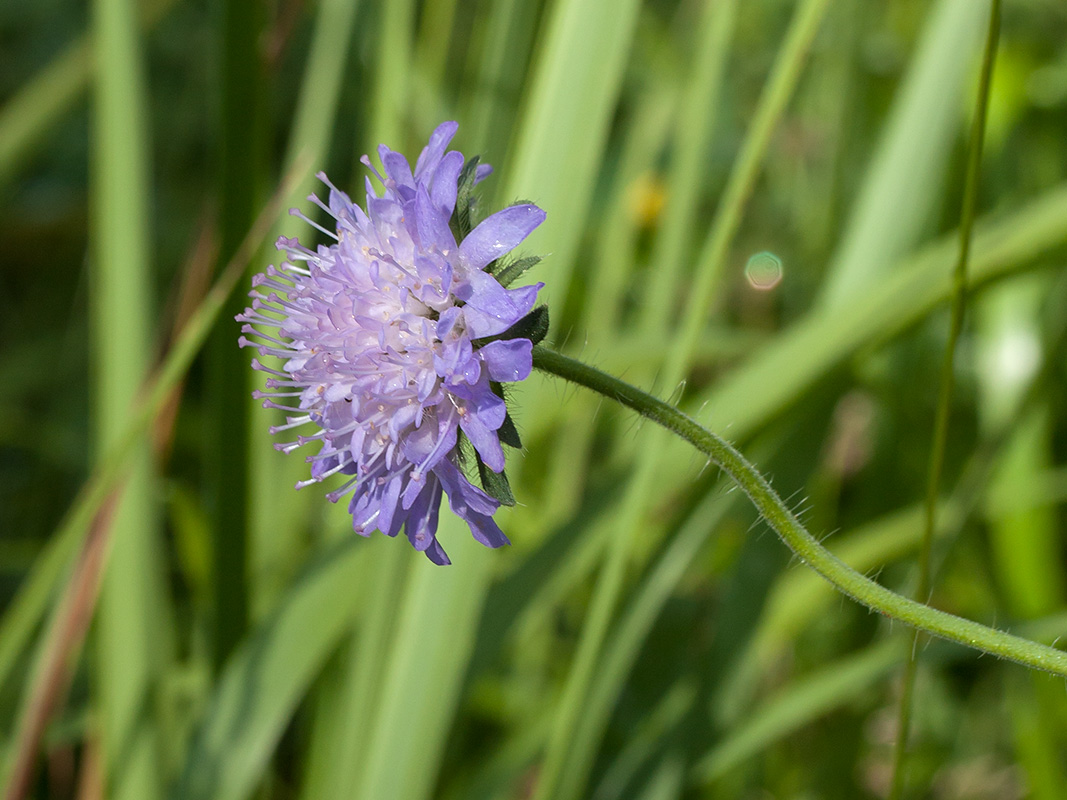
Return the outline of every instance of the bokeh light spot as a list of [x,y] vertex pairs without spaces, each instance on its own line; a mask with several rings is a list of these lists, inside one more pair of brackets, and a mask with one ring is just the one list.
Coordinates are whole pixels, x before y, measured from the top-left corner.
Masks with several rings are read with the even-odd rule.
[[781,259],[769,252],[764,251],[750,257],[745,268],[745,276],[751,286],[758,290],[765,291],[773,289],[781,282],[784,272]]

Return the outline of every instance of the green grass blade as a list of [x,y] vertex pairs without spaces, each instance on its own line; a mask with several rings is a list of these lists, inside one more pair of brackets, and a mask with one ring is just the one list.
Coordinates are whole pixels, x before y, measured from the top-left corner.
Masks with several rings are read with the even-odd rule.
[[[1040,305],[1050,288],[1045,276],[1034,276],[1037,280],[1014,281],[989,294],[977,310],[982,425],[987,428],[1003,424],[1018,413],[1018,394],[1026,387],[1031,375],[1006,371],[1005,363],[1016,363],[1025,368],[1026,348],[1031,347],[1035,370],[1041,351],[1039,328]],[[1059,537],[1052,506],[1035,506],[1005,514],[990,527],[989,535],[994,557],[994,568],[1011,612],[1025,619],[1047,613],[1063,603],[1065,580],[1062,566],[1057,557]],[[1041,486],[1041,479],[1051,466],[1052,453],[1050,412],[1046,405],[1028,412],[1008,446],[1006,456],[991,484],[990,497],[1023,497],[1032,487]]]
[[[586,333],[584,345],[598,352],[618,346],[622,356],[615,361],[624,369],[633,367],[632,353],[635,340],[650,344],[649,336],[634,336],[623,347],[616,326],[619,321],[629,285],[634,279],[636,248],[640,233],[640,221],[634,211],[634,191],[654,174],[658,156],[667,138],[677,103],[677,92],[666,86],[646,93],[639,98],[633,121],[626,132],[614,181],[609,193],[608,206],[595,246],[591,248],[589,301],[584,314]],[[556,448],[547,471],[544,496],[552,498],[552,503],[539,521],[541,525],[568,518],[576,507],[586,487],[591,455],[590,447],[596,428],[588,422],[595,414],[600,401],[594,397],[579,395],[557,415],[558,440],[568,445]]]
[[667,754],[660,763],[636,798],[636,800],[676,800],[681,797],[685,787],[686,767],[684,757],[679,753],[673,752]]
[[[363,149],[357,154],[357,159],[365,153],[374,153],[379,143],[385,143],[392,149],[405,153],[413,138],[405,128],[412,82],[411,70],[415,16],[414,0],[396,0],[379,6],[380,21],[377,33],[377,66],[371,112],[372,125],[369,131],[374,137],[373,141],[362,140]],[[357,171],[361,176],[365,169],[358,164]]]
[[870,647],[856,655],[851,655],[819,670],[816,674],[799,679],[758,710],[710,751],[693,770],[703,784],[710,784],[730,770],[796,730],[848,702],[886,676],[902,660],[904,649],[900,640],[890,639]]
[[690,248],[692,233],[695,229],[697,205],[709,162],[709,145],[718,117],[725,66],[732,44],[737,7],[736,0],[706,4],[696,51],[696,61],[686,89],[674,138],[672,160],[666,189],[667,197],[662,226],[656,238],[650,262],[651,280],[647,297],[640,314],[640,324],[646,334],[664,331],[671,319],[684,270],[685,255]]
[[251,796],[279,739],[302,697],[352,624],[360,596],[351,589],[362,573],[360,559],[364,540],[349,535],[327,549],[301,573],[270,617],[239,647],[225,667],[189,751],[182,774],[172,794],[173,800],[243,800]]
[[480,44],[471,46],[468,55],[473,64],[467,71],[474,76],[473,84],[461,100],[459,117],[469,131],[470,141],[476,143],[473,152],[498,167],[503,164],[514,130],[514,111],[509,102],[521,94],[526,76],[527,59],[534,44],[537,17],[540,11],[539,3],[517,0],[495,0],[484,15],[476,16],[474,34]]
[[260,245],[278,211],[279,201],[303,167],[297,166],[283,184],[279,192],[257,220],[240,251],[191,316],[144,392],[143,399],[125,419],[121,435],[97,465],[67,512],[0,622],[0,686],[6,685],[19,656],[38,627],[93,518],[107,497],[125,475],[151,424],[171,397],[202,347],[228,296],[232,293],[252,254]]
[[[304,529],[312,506],[322,498],[312,492],[294,493],[287,489],[307,476],[307,466],[301,459],[280,454],[273,449],[274,438],[269,434],[270,414],[251,399],[252,389],[263,389],[264,376],[252,371],[245,362],[240,373],[246,377],[245,392],[239,402],[251,408],[248,458],[252,495],[251,522],[253,587],[252,610],[254,618],[268,610],[303,555],[298,533]],[[325,0],[319,5],[284,162],[288,170],[300,160],[312,164],[312,173],[305,176],[286,194],[285,207],[306,207],[309,193],[322,193],[313,173],[325,168],[329,157],[358,9],[359,0]],[[300,219],[284,216],[274,222],[268,241],[273,244],[280,236],[307,238],[308,228]],[[265,263],[274,263],[274,255],[262,257]]]
[[[91,337],[96,377],[94,397],[97,453],[106,453],[120,441],[149,366],[153,311],[151,289],[149,161],[145,92],[135,7],[129,0],[97,0],[92,7],[94,49],[98,54],[92,145],[93,253],[91,308]],[[161,796],[163,776],[156,755],[158,730],[152,724],[150,695],[169,651],[162,568],[158,551],[158,509],[153,494],[153,458],[146,442],[139,448],[112,524],[110,553],[99,596],[95,661],[99,722],[105,772],[111,797],[150,800]]]
[[437,96],[445,95],[445,69],[452,40],[451,33],[455,19],[458,0],[432,0],[424,4],[419,27],[415,60],[422,79],[427,83],[432,95]]
[[[897,266],[881,284],[863,291],[842,309],[818,308],[755,354],[752,358],[693,402],[691,407],[706,409],[700,416],[713,427],[730,430],[731,437],[741,440],[786,408],[804,392],[864,346],[891,338],[949,297],[952,267],[958,246],[956,235],[950,234]],[[1043,194],[1009,216],[978,224],[970,270],[972,290],[1019,271],[1067,240],[1067,228],[1061,224],[1067,213],[1067,186],[1062,185]]]
[[[46,140],[46,132],[58,123],[74,106],[93,78],[94,63],[90,36],[86,34],[70,44],[67,48],[8,100],[0,111],[0,188],[5,187],[15,176],[19,169]],[[143,29],[152,28],[178,0],[153,0],[143,4],[141,19]]]
[[756,110],[723,192],[721,203],[696,263],[695,279],[688,290],[688,298],[677,337],[678,345],[665,367],[665,384],[672,387],[685,377],[695,349],[707,320],[708,310],[721,287],[728,255],[769,146],[771,137],[795,89],[812,44],[829,4],[828,0],[805,0],[798,5],[760,97]]
[[908,254],[930,230],[930,219],[935,218],[942,195],[952,146],[958,135],[962,118],[964,86],[980,47],[986,4],[972,0],[940,0],[929,14],[926,26],[882,133],[882,138],[869,166],[856,203],[821,287],[821,302],[838,309],[866,288],[876,285],[899,260]]
[[550,15],[530,83],[529,94],[519,120],[515,152],[508,165],[506,182],[498,187],[496,207],[526,196],[548,211],[548,220],[522,245],[530,252],[551,252],[554,256],[539,267],[538,278],[547,284],[539,299],[553,307],[561,305],[577,259],[577,248],[626,65],[626,60],[636,23],[639,5],[635,0],[608,2],[601,0],[563,0],[550,6]]
[[301,795],[308,800],[348,800],[357,792],[360,776],[368,770],[366,757],[381,696],[381,688],[387,677],[388,656],[399,614],[397,598],[402,594],[410,565],[418,556],[390,541],[380,539],[366,546],[365,554],[359,629],[341,658],[340,667],[342,674],[335,687],[324,689],[332,694],[331,708],[316,719],[315,736],[310,757],[314,768],[305,777]]
[[[639,447],[643,453],[621,506],[605,564],[598,581],[559,706],[557,718],[535,794],[536,800],[552,797],[570,798],[583,787],[568,775],[566,766],[577,725],[592,685],[602,645],[621,592],[632,543],[655,484],[661,477],[663,445],[667,437],[661,431],[646,431]],[[723,202],[701,256],[677,347],[672,351],[665,369],[665,385],[673,387],[686,376],[701,328],[707,317],[707,300],[718,281],[726,252],[740,221],[741,212],[750,193],[772,131],[796,83],[804,58],[827,5],[826,0],[806,0],[796,11],[785,42],[766,85],[750,131],[728,183]],[[558,794],[563,786],[570,794]]]
[[493,553],[472,539],[465,523],[453,515],[441,516],[441,535],[455,566],[444,570],[417,556],[404,596],[393,642],[382,672],[380,706],[367,735],[364,768],[355,797],[359,800],[415,800],[432,797],[448,733],[452,725],[488,582],[488,572],[493,562]]
[[46,132],[71,109],[86,88],[92,76],[92,59],[89,38],[84,37],[69,45],[67,49],[28,83],[0,109],[0,186],[6,186],[18,170],[41,142]]
[[1007,686],[1004,701],[1014,735],[1016,755],[1025,775],[1030,797],[1034,800],[1058,800],[1067,781],[1060,753],[1059,743],[1062,739],[1063,717],[1065,702],[1062,690],[1062,683],[1047,675],[1025,674],[1004,675]]
[[627,790],[641,768],[662,749],[663,742],[670,736],[672,730],[682,722],[697,700],[698,694],[694,681],[681,677],[666,690],[663,699],[658,702],[640,723],[606,769],[592,796],[593,800],[620,800],[628,796]]
[[596,669],[597,680],[592,687],[569,745],[569,752],[559,790],[561,796],[577,796],[579,788],[586,783],[603,734],[619,696],[652,627],[670,596],[697,554],[729,509],[730,500],[713,490],[689,517],[671,542],[664,548],[661,556],[634,594],[633,600],[620,617],[605,645],[603,656]]
[[[324,164],[328,156],[350,49],[359,0],[324,0],[319,6],[291,134],[286,153],[285,164],[291,167],[300,156],[308,158],[319,168]],[[315,181],[310,177],[294,189],[290,196],[294,199],[306,195]]]

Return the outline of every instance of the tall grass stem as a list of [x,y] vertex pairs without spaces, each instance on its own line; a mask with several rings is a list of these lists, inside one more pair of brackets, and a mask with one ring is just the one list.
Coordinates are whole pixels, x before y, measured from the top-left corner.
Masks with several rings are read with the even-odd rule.
[[[978,97],[968,145],[968,155],[963,194],[958,258],[953,272],[949,337],[944,352],[930,458],[924,514],[924,524],[918,560],[919,573],[916,598],[925,603],[931,590],[931,550],[934,537],[941,478],[943,472],[954,386],[955,351],[962,328],[967,296],[968,265],[976,206],[987,112],[1000,28],[1000,0],[992,0],[987,36],[979,80]],[[906,758],[918,657],[920,631],[916,630],[912,637],[912,647],[906,664],[900,697],[897,734],[894,753],[893,776],[889,796],[891,800],[899,800],[905,789]]]

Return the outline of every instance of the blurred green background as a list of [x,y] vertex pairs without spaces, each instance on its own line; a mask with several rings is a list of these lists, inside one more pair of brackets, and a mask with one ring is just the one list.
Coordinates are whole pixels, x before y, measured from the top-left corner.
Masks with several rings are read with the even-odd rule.
[[[357,536],[320,486],[293,492],[307,465],[273,450],[235,322],[249,276],[277,258],[269,244],[235,262],[246,271],[229,301],[207,293],[286,174],[300,168],[281,205],[303,207],[316,169],[361,195],[361,156],[383,141],[413,158],[440,120],[459,120],[458,149],[494,164],[481,209],[528,198],[549,214],[524,250],[548,255],[533,277],[545,281],[555,346],[671,399],[747,452],[834,552],[899,592],[913,592],[970,118],[989,3],[984,0],[275,0],[92,0],[0,1],[0,775],[6,798],[344,799],[883,798],[889,789],[901,672],[911,635],[840,597],[790,556],[736,493],[686,447],[590,394],[535,375],[513,397],[526,451],[508,464],[519,505],[499,517],[514,546],[487,552],[450,516],[441,533],[455,566],[437,569],[402,542]],[[1007,0],[993,86],[964,329],[934,559],[933,605],[1049,642],[1067,633],[1063,530],[1067,480],[1067,5],[1060,0]],[[1063,798],[1067,784],[1067,697],[1062,683],[951,645],[921,645],[908,796],[939,798]],[[150,368],[166,363],[175,389],[140,429],[130,406]],[[250,244],[311,231],[275,213]],[[125,488],[106,502],[81,487],[110,469]],[[202,332],[219,312],[203,346],[176,350],[180,330]]]

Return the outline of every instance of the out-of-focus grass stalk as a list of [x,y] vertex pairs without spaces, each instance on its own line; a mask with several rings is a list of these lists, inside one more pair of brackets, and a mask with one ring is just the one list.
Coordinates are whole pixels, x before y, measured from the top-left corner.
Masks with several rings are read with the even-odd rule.
[[367,769],[366,756],[382,685],[385,680],[389,651],[397,620],[397,601],[412,553],[379,539],[364,545],[361,585],[356,590],[360,597],[360,627],[341,654],[341,679],[336,686],[323,687],[321,691],[330,693],[331,704],[315,716],[314,738],[309,751],[309,762],[300,795],[307,800],[345,800],[352,797],[358,786],[360,777]]
[[[230,321],[246,304],[239,295],[229,299],[226,318],[213,332],[207,347],[207,423],[204,433],[204,464],[211,521],[212,655],[215,670],[220,669],[247,629],[249,617],[249,468],[248,464],[250,399],[246,384],[249,360],[236,344],[237,326]],[[220,266],[233,256],[253,219],[261,176],[261,148],[263,144],[263,100],[264,84],[260,43],[264,20],[264,5],[256,0],[222,0],[219,40],[220,96],[218,123],[218,170]]]
[[590,206],[589,202],[625,71],[639,11],[638,0],[596,1],[564,0],[549,6],[550,19],[545,20],[526,99],[517,123],[517,135],[504,180],[496,186],[494,208],[523,197],[530,198],[548,211],[549,219],[523,243],[530,252],[551,252],[553,256],[538,267],[538,278],[547,284],[538,299],[553,308],[561,307],[575,265],[577,249]]
[[[0,111],[0,188],[4,187],[16,174],[19,169],[46,139],[45,133],[67,113],[88,86],[93,75],[94,65],[91,37],[87,34],[77,39],[10,98]],[[141,4],[141,26],[146,29],[153,27],[178,0],[152,0]]]
[[366,735],[367,749],[355,799],[370,800],[387,797],[397,800],[424,800],[432,797],[450,731],[453,726],[462,687],[493,564],[494,553],[473,540],[464,522],[452,514],[442,514],[440,532],[457,567],[447,570],[436,567],[417,554],[406,552],[405,557],[416,559],[399,605],[395,631],[377,689],[381,699],[372,730]]
[[[275,581],[289,578],[286,566],[292,563],[297,544],[295,534],[310,503],[322,500],[310,493],[298,496],[288,490],[298,477],[304,477],[308,466],[296,457],[286,458],[275,452],[264,420],[256,418],[252,418],[250,458],[255,501],[252,515],[254,536],[255,616],[265,613],[278,600]],[[318,8],[285,159],[287,165],[306,158],[319,170],[324,167],[328,157],[359,4],[358,0],[325,0]],[[326,723],[324,712],[315,716],[303,786],[304,797],[327,798],[327,786],[334,782],[329,775],[349,764],[334,726]],[[286,205],[304,206],[307,194],[318,190],[313,176],[304,177],[287,195]],[[306,227],[302,221],[286,217],[276,222],[269,238],[272,242],[280,236],[299,236]],[[331,695],[327,707],[339,725],[347,721],[337,710],[337,698]],[[361,569],[366,576],[371,554],[362,553]]]
[[665,367],[665,385],[672,386],[684,378],[694,349],[708,318],[710,305],[720,291],[729,250],[739,227],[773,134],[795,89],[812,43],[828,7],[830,0],[804,0],[797,8],[759,101],[751,124],[726,184],[718,211],[698,257],[694,282],[688,291],[688,299],[678,337],[679,345]]
[[[121,440],[133,405],[147,373],[153,339],[151,290],[149,158],[145,95],[135,7],[131,0],[95,0],[92,6],[93,42],[98,58],[94,97],[91,160],[92,235],[90,318],[95,438],[98,457],[105,454]],[[158,535],[156,502],[153,497],[153,462],[147,441],[137,450],[113,523],[110,555],[101,590],[94,664],[97,718],[109,797],[148,800],[162,796],[162,777],[156,755],[151,696],[168,645],[161,605],[165,584],[155,550]]]
[[[746,439],[808,392],[835,368],[863,347],[888,341],[948,299],[951,291],[951,266],[958,250],[958,235],[949,235],[896,265],[884,282],[855,296],[851,302],[840,308],[817,308],[789,329],[777,335],[743,364],[683,406],[699,412],[702,420],[712,428],[728,429],[734,441]],[[1067,213],[1067,184],[1062,184],[1042,194],[1008,216],[998,215],[978,226],[970,272],[972,289],[1035,266],[1033,262],[1067,240],[1067,230],[1061,222]],[[670,440],[664,460],[663,483],[678,479],[685,466],[679,457],[685,448]]]
[[375,37],[377,60],[370,118],[372,126],[356,139],[360,148],[357,154],[356,172],[359,177],[355,185],[362,185],[365,169],[357,160],[365,153],[375,153],[379,143],[386,143],[391,149],[405,152],[414,135],[405,129],[412,78],[410,72],[412,59],[415,13],[414,0],[395,0],[378,6],[379,28]]
[[[319,5],[289,143],[287,147],[285,163],[289,169],[300,157],[309,158],[319,169],[328,158],[341,89],[345,74],[359,0],[325,0]],[[316,182],[310,177],[298,185],[290,195],[294,198],[305,195]]]
[[65,700],[86,633],[94,613],[110,539],[114,511],[123,491],[120,487],[98,513],[58,604],[56,613],[35,657],[31,680],[24,694],[8,758],[0,775],[4,800],[22,800],[26,795],[33,777],[42,738],[53,716]]
[[425,3],[421,12],[421,20],[417,37],[416,58],[416,69],[422,73],[421,77],[437,97],[448,93],[444,83],[444,75],[452,39],[451,35],[458,0],[432,0]]
[[[699,260],[677,347],[671,352],[665,370],[666,385],[673,387],[686,375],[700,333],[707,319],[709,300],[720,281],[728,250],[775,126],[795,86],[809,48],[828,4],[828,0],[807,0],[798,7],[758,105],[757,111],[725,190],[724,197]],[[558,714],[536,790],[535,800],[576,797],[581,792],[584,770],[569,769],[571,743],[596,670],[604,640],[621,591],[635,533],[660,474],[663,431],[644,431],[645,444],[638,449],[643,453],[624,498],[615,533],[596,587],[558,710]]]
[[261,783],[278,740],[310,685],[351,624],[359,599],[350,589],[362,574],[361,552],[362,539],[352,536],[336,541],[305,566],[287,594],[235,652],[226,665],[205,708],[204,717],[191,740],[180,775],[171,795],[174,800],[247,800]]
[[[919,574],[916,596],[920,602],[926,602],[931,588],[931,552],[936,524],[936,514],[946,451],[954,385],[955,350],[962,328],[967,295],[967,273],[977,198],[987,111],[1000,31],[1000,0],[992,0],[988,33],[979,81],[977,106],[968,147],[968,157],[963,192],[963,204],[961,216],[959,254],[953,274],[950,329],[942,366],[929,467],[923,531],[918,562]],[[905,767],[920,636],[917,630],[912,636],[912,646],[905,669],[899,705],[899,722],[895,746],[892,782],[889,797],[894,800],[901,797],[904,791]]]
[[667,196],[662,225],[656,237],[650,261],[650,277],[647,296],[642,306],[639,323],[645,333],[664,333],[676,307],[680,279],[684,274],[685,257],[694,230],[697,205],[709,162],[709,144],[717,121],[726,61],[731,50],[738,0],[721,0],[705,5],[704,18],[697,44],[696,61],[683,98],[679,120],[674,132],[673,151],[667,186]]
[[[640,205],[647,199],[639,196],[643,192],[654,194],[662,190],[653,183],[657,160],[667,140],[679,106],[678,92],[670,86],[657,86],[639,98],[622,144],[614,181],[608,195],[607,208],[595,246],[591,251],[589,299],[583,316],[590,346],[599,354],[601,348],[614,345],[618,339],[623,303],[633,275],[636,250],[642,225],[659,221],[663,209],[655,210],[654,218],[644,217]],[[634,341],[647,342],[647,338],[635,332]],[[654,205],[657,201],[652,197],[649,202]]]
[[820,289],[820,302],[839,309],[864,289],[874,285],[930,231],[930,224],[944,190],[944,178],[959,125],[961,104],[959,100],[980,41],[983,18],[983,4],[974,0],[939,0],[930,12],[885,126]]
[[[1019,396],[1041,358],[1046,368],[1059,359],[1054,350],[1044,350],[1039,324],[1042,301],[1062,301],[1062,293],[1049,293],[1049,276],[1036,276],[1009,284],[983,298],[976,310],[981,421],[984,429],[1014,419],[1019,421],[990,487],[990,498],[1013,498],[1018,505],[991,521],[988,529],[995,573],[1011,615],[1026,619],[1049,613],[1063,606],[1064,572],[1058,556],[1059,542],[1054,505],[1046,500],[1027,507],[1017,502],[1027,489],[1043,485],[1051,463],[1051,421],[1047,397],[1028,407],[1020,407]],[[1067,782],[1058,754],[1067,707],[1060,683],[1042,675],[1008,677],[1005,708],[1011,719],[1018,758],[1026,774],[1026,782],[1035,800],[1057,800]]]
[[616,751],[591,796],[595,800],[619,800],[630,795],[627,791],[635,777],[655,755],[663,750],[663,745],[673,728],[681,722],[699,698],[696,683],[690,676],[678,678],[664,691],[663,696],[637,726],[624,745]]
[[597,679],[591,687],[583,713],[576,727],[571,745],[567,768],[571,784],[584,785],[592,768],[598,747],[613,710],[652,627],[666,603],[700,550],[729,510],[731,499],[713,490],[683,524],[634,593],[632,600],[621,615],[606,642],[597,670]]
[[[257,407],[251,416],[249,453],[253,506],[251,510],[253,587],[252,592],[252,615],[256,618],[270,608],[280,591],[291,577],[293,565],[299,561],[299,532],[305,527],[309,507],[322,499],[311,491],[300,493],[289,491],[293,484],[307,476],[308,465],[298,456],[286,456],[273,450],[275,438],[268,433],[269,421],[272,413]],[[315,172],[324,168],[328,158],[359,5],[358,0],[325,0],[319,5],[285,158],[286,169],[290,169],[299,160],[308,160]],[[271,245],[281,236],[308,238],[309,230],[304,221],[284,215],[275,222],[268,240]],[[309,192],[321,193],[322,184],[308,174],[285,197],[286,206],[306,208]],[[246,363],[243,372],[252,388],[263,389],[263,376],[250,370]]]
[[[655,192],[656,188],[650,184],[677,105],[677,94],[668,87],[658,87],[641,96],[623,143],[614,181],[609,192],[608,206],[595,246],[591,248],[591,280],[584,316],[586,330],[584,344],[588,352],[601,355],[604,347],[616,344],[618,327],[628,284],[633,280],[635,254],[642,220],[635,208],[637,191]],[[601,402],[599,398],[579,394],[558,416],[560,428],[556,440],[568,444],[554,448],[547,473],[545,497],[553,498],[550,506],[533,521],[542,531],[554,521],[567,519],[575,510],[586,488],[591,456],[590,448],[597,427],[589,423]],[[627,348],[623,368],[634,366]]]
[[[130,471],[140,447],[147,446],[149,427],[168,401],[204,344],[227,299],[278,213],[280,196],[276,196],[259,217],[239,251],[190,318],[160,366],[154,373],[135,409],[125,417],[121,434],[97,462],[92,472],[4,616],[0,631],[0,686],[5,683],[45,612],[89,526],[109,495]],[[281,192],[293,183],[292,175],[307,167],[299,164],[284,183]]]
[[514,131],[513,116],[500,112],[520,92],[526,72],[526,62],[533,44],[538,3],[518,0],[497,0],[491,3],[487,13],[476,18],[474,31],[482,47],[472,47],[468,52],[473,63],[467,71],[473,76],[473,87],[462,100],[460,117],[469,130],[470,141],[475,143],[475,152],[484,156],[487,161],[498,166],[503,164],[508,144]]
[[742,761],[760,752],[776,741],[845,704],[886,676],[904,657],[903,643],[894,637],[869,646],[855,654],[851,654],[819,669],[815,673],[793,681],[773,698],[749,715],[712,748],[693,770],[704,784],[712,783]]
[[676,748],[672,748],[661,758],[653,772],[635,798],[635,800],[679,800],[684,789],[686,781],[686,762],[684,754]]

